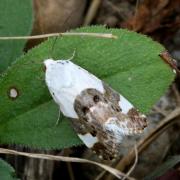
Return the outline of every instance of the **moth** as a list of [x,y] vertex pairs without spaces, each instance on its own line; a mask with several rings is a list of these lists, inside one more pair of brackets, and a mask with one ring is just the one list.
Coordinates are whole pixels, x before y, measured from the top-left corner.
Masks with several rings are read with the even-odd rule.
[[100,156],[105,159],[111,159],[117,156],[120,151],[120,146],[123,139],[126,136],[137,134],[142,132],[147,125],[146,119],[145,115],[141,114],[128,100],[94,75],[90,73],[86,70],[75,64],[69,60],[58,60],[48,59],[44,61],[46,69],[45,76],[45,80],[48,88],[55,102],[59,105],[60,109],[64,116],[72,119],[72,126],[86,146],[94,151]]

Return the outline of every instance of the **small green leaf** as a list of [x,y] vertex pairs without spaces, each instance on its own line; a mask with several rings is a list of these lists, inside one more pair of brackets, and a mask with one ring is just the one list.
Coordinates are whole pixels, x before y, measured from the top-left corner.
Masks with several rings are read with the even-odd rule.
[[[6,37],[13,36],[21,36],[30,34],[32,25],[32,1],[30,0],[24,0],[26,1],[18,0],[6,0],[4,1],[0,1],[0,36],[8,36]],[[0,73],[4,71],[17,57],[21,55],[26,41],[24,40],[18,40],[20,41],[14,40],[9,40],[7,41],[0,41]]]
[[[112,33],[118,36],[118,39],[108,39],[83,36],[69,37],[63,37],[50,39],[30,51],[25,55],[18,59],[6,72],[0,80],[0,85],[1,89],[0,94],[0,143],[11,143],[20,144],[33,147],[37,147],[45,149],[55,149],[65,147],[69,147],[73,145],[78,145],[82,142],[77,138],[72,129],[68,124],[68,120],[63,121],[55,128],[55,124],[58,117],[58,112],[57,105],[54,105],[44,80],[44,72],[43,61],[48,58],[61,59],[66,59],[70,58],[76,49],[76,53],[73,61],[98,77],[102,79],[132,102],[140,111],[147,113],[154,103],[164,94],[174,77],[172,70],[163,62],[159,55],[164,49],[161,45],[147,37],[136,33],[121,29],[106,29],[101,26],[99,27],[88,27],[77,29],[78,32],[87,32]],[[17,90],[17,98],[10,98],[10,90]]]
[[11,165],[10,165],[6,162],[4,160],[0,159],[0,179],[3,180],[18,180],[16,177],[15,171]]
[[172,168],[177,164],[180,162],[180,156],[176,155],[178,156],[173,156],[170,158],[163,164],[154,171],[149,175],[146,177],[145,176],[145,180],[150,180],[155,179],[160,176],[161,176],[167,171]]

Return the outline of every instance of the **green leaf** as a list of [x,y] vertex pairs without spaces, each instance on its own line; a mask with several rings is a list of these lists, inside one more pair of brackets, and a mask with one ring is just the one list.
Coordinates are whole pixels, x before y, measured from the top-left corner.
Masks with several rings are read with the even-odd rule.
[[180,156],[176,155],[178,156],[173,156],[170,158],[163,164],[154,171],[149,175],[146,177],[145,176],[145,180],[150,180],[155,179],[160,176],[161,176],[167,171],[172,168],[177,164],[180,162]]
[[[32,25],[32,1],[30,0],[24,0],[26,1],[18,0],[3,0],[5,1],[0,1],[0,36],[8,36],[6,37],[13,36],[21,36],[30,34]],[[20,41],[14,40],[10,40],[2,41],[1,39],[0,44],[0,73],[4,71],[17,57],[21,55],[26,41],[24,40],[18,40]]]
[[[58,126],[55,125],[56,121],[58,118],[59,110],[57,106],[52,100],[48,102],[40,105],[35,108],[20,115],[10,120],[6,123],[5,123],[0,127],[1,131],[0,136],[2,135],[3,137],[3,142],[5,143],[7,142],[11,144],[15,143],[18,144],[23,144],[27,146],[30,146],[38,148],[53,149],[60,149],[81,144],[80,140],[79,140],[74,131],[70,128],[70,124],[68,120],[64,117],[62,117],[60,121]],[[4,133],[5,136],[3,136]]]
[[[44,72],[43,61],[50,57],[57,59],[67,59],[71,57],[75,49],[76,53],[74,58],[74,62],[102,79],[126,97],[142,112],[147,113],[152,106],[165,92],[171,82],[174,78],[174,74],[170,68],[161,59],[159,55],[164,49],[161,45],[147,37],[136,33],[121,29],[106,29],[101,26],[99,27],[88,27],[77,29],[78,32],[101,32],[112,33],[118,36],[118,39],[108,39],[83,36],[69,37],[61,37],[57,39],[50,39],[30,51],[25,55],[18,59],[6,72],[0,80],[0,85],[1,89],[0,94],[0,143],[9,143],[22,144],[28,146],[46,149],[56,149],[80,144],[81,142],[74,133],[72,129],[68,124],[69,120],[62,121],[56,128],[55,125],[58,115],[58,109],[52,100],[44,80]],[[13,87],[18,93],[17,98],[11,100],[9,93]]]
[[1,159],[0,160],[0,179],[5,180],[18,180],[16,177],[15,171],[12,166],[8,164],[8,163]]

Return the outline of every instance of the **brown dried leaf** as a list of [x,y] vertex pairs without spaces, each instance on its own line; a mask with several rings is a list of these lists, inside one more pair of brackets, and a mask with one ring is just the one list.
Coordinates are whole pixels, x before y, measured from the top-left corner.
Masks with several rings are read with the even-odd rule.
[[169,26],[171,23],[171,28],[174,23],[176,19],[176,18],[171,18],[172,16],[177,14],[177,17],[180,16],[180,14],[178,15],[179,10],[178,9],[177,7],[180,7],[180,1],[178,0],[168,1],[170,0],[158,0],[156,1],[146,0],[141,2],[137,10],[137,14],[136,12],[135,15],[133,15],[126,21],[120,25],[126,28],[132,29],[136,31],[140,31],[144,33],[151,33],[159,29],[160,29],[168,24]]
[[[79,27],[81,24],[83,19],[83,15],[85,8],[86,4],[86,0],[67,0],[69,1],[63,0],[33,0],[34,2],[34,15],[35,13],[32,35],[44,34],[58,32],[63,32],[72,28]],[[28,44],[28,48],[32,47],[40,42],[40,40],[30,40]]]
[[69,1],[61,0],[34,0],[35,20],[33,34],[59,32],[65,31],[65,30],[79,26],[82,22],[82,16],[85,8],[86,2],[87,1],[81,0],[67,0]]

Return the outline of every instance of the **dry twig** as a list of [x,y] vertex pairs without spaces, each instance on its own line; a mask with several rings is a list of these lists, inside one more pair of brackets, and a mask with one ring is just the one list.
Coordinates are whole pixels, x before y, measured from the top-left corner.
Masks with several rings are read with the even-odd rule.
[[180,106],[180,94],[178,90],[176,85],[174,83],[172,86],[172,89],[174,93],[176,100],[177,106]]
[[41,35],[27,36],[20,36],[4,37],[0,37],[0,40],[15,40],[30,39],[39,39],[51,37],[66,36],[87,36],[91,37],[104,38],[117,39],[117,36],[114,35],[110,33],[88,33],[78,32],[80,33],[76,32],[78,33],[74,32],[67,32],[65,33],[57,33],[45,34]]
[[[134,163],[127,173],[126,174],[128,177],[130,175],[135,168],[137,164],[138,160],[138,154],[137,147],[135,144],[134,149],[135,155],[135,159]],[[98,180],[103,179],[101,178],[105,175],[106,171],[104,171],[98,175],[95,180]],[[106,180],[110,180],[109,179],[107,179],[112,177],[108,176]],[[125,177],[124,176],[122,180],[125,180],[127,178]]]
[[[137,164],[138,160],[138,154],[137,147],[135,144],[134,149],[135,155],[135,159],[134,163],[127,173],[126,175],[129,176],[135,168]],[[122,180],[125,180],[127,178],[125,177],[124,176]]]
[[75,180],[75,179],[72,167],[70,162],[67,162],[67,166],[68,172],[70,179],[71,180]]
[[160,108],[156,105],[152,108],[155,110],[155,111],[159,113],[165,117],[169,114],[168,113],[162,109]]
[[102,1],[103,0],[92,0],[90,7],[88,10],[87,14],[84,21],[83,25],[86,26],[90,24],[96,15],[100,5]]
[[52,160],[59,161],[70,162],[87,163],[95,165],[100,167],[104,169],[109,172],[115,176],[119,179],[122,179],[120,178],[125,177],[130,180],[134,180],[134,178],[129,177],[125,174],[113,168],[106,165],[85,159],[79,158],[70,157],[58,156],[43,154],[32,153],[22,152],[17,151],[3,148],[0,148],[0,153],[2,154],[6,154],[19,155],[27,157],[41,159]]
[[134,20],[133,27],[133,31],[137,31],[136,27],[136,23],[138,12],[139,4],[139,0],[137,0],[136,3],[134,16],[135,22]]

